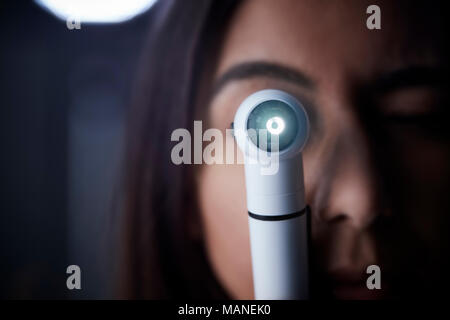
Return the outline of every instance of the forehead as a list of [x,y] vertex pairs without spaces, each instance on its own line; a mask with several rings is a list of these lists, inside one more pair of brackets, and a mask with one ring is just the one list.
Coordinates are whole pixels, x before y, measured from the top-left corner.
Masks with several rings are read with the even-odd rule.
[[217,74],[221,74],[233,65],[249,61],[268,61],[291,66],[303,71],[317,81],[345,75],[354,77],[367,78],[379,73],[402,67],[406,64],[427,63],[433,64],[436,58],[425,43],[414,31],[414,26],[406,15],[410,10],[399,5],[394,6],[392,1],[378,1],[381,11],[382,30],[370,30],[366,28],[367,8],[371,3],[367,1],[355,0],[337,1],[309,0],[246,0],[237,10],[226,33],[218,67]]

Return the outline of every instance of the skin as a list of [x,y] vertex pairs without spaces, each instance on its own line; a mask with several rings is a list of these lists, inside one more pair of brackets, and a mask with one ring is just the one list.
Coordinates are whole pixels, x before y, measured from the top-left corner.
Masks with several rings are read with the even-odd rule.
[[[240,103],[253,92],[268,88],[285,90],[304,103],[311,121],[310,139],[303,153],[307,204],[312,206],[312,218],[314,295],[347,299],[367,299],[401,295],[402,288],[393,281],[413,275],[418,280],[415,287],[418,292],[434,281],[433,270],[436,266],[420,261],[411,269],[410,257],[426,251],[438,266],[444,247],[442,237],[449,203],[444,200],[449,186],[443,177],[449,175],[450,154],[447,141],[423,124],[425,116],[438,114],[447,97],[434,83],[395,86],[384,91],[373,89],[393,72],[416,66],[433,69],[442,67],[443,61],[426,36],[422,37],[414,32],[412,23],[402,15],[402,9],[392,7],[392,2],[379,2],[382,12],[382,29],[371,31],[365,27],[367,1],[350,1],[249,0],[240,5],[227,28],[213,78],[218,82],[232,67],[249,62],[261,62],[285,66],[305,76],[310,82],[306,85],[277,76],[259,74],[222,83],[209,103],[208,124],[226,133]],[[232,297],[238,299],[252,299],[253,293],[244,172],[243,165],[216,165],[204,165],[198,176],[199,199],[204,237],[211,264],[219,280]],[[367,290],[366,285],[366,267],[372,264],[380,265],[382,273],[382,290]],[[432,35],[435,25],[420,24]]]

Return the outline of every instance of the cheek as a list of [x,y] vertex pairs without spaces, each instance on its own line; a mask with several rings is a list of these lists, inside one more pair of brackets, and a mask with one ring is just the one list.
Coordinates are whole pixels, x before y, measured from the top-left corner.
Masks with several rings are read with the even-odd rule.
[[199,177],[199,201],[204,229],[204,237],[210,262],[220,282],[232,297],[238,299],[251,299],[253,295],[252,279],[246,203],[244,169],[242,165],[204,165]]
[[449,222],[448,215],[450,204],[448,197],[450,169],[450,152],[447,142],[443,143],[429,140],[422,135],[404,134],[403,135],[397,134],[402,138],[397,148],[399,160],[402,168],[404,202],[410,222],[424,241],[428,242],[429,247],[435,247],[443,243],[447,243],[446,236],[448,233],[447,227]]
[[435,139],[431,139],[422,132],[417,129],[409,128],[396,128],[390,132],[395,150],[395,155],[401,167],[403,176],[406,180],[405,187],[410,187],[416,190],[420,190],[418,196],[422,195],[431,194],[441,197],[440,192],[447,194],[448,180],[444,178],[450,176],[450,150],[448,146],[448,141],[439,141]]

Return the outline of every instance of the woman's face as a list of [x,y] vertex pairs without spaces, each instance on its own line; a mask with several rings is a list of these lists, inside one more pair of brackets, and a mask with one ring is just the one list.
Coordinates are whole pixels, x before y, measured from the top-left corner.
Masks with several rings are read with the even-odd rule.
[[[407,19],[406,14],[414,15],[407,7],[393,7],[392,2],[377,1],[381,11],[381,30],[368,30],[366,26],[366,9],[371,3],[363,1],[248,0],[238,7],[227,28],[214,75],[217,87],[209,106],[208,126],[224,131],[229,127],[241,102],[252,93],[262,89],[279,89],[290,93],[303,103],[309,115],[311,124],[310,138],[303,154],[307,203],[312,207],[313,267],[313,294],[341,298],[371,298],[396,294],[402,290],[420,290],[438,280],[438,272],[448,248],[443,238],[446,233],[448,204],[447,199],[450,156],[448,141],[444,137],[445,125],[441,126],[447,99],[442,71],[444,62],[429,39],[439,36],[432,23],[420,21],[423,33],[415,31],[414,19]],[[205,165],[198,176],[199,198],[205,240],[211,264],[218,278],[233,298],[251,299],[253,294],[244,172],[244,165]],[[366,289],[366,267],[373,264],[381,267],[382,290]],[[408,282],[412,275],[415,283]]]

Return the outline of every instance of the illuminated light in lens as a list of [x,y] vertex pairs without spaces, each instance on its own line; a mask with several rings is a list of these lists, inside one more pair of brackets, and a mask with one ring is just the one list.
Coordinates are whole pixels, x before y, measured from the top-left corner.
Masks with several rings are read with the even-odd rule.
[[148,10],[157,0],[35,0],[35,2],[52,13],[59,18],[65,21],[69,19],[79,20],[81,24],[86,23],[114,23],[123,22],[132,18]]
[[285,126],[285,124],[282,118],[278,117],[272,117],[267,121],[266,126],[267,130],[272,134],[279,135],[284,130]]

